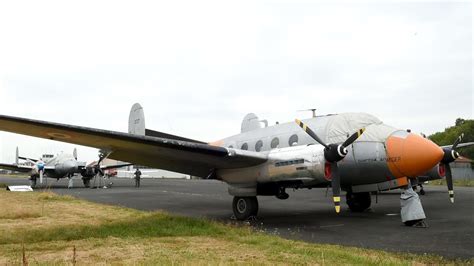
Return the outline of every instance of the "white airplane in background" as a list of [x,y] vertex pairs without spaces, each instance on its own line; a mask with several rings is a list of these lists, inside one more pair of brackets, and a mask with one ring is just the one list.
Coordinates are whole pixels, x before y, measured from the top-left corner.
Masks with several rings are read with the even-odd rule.
[[[39,160],[35,159],[19,156],[19,151],[17,146],[15,164],[0,163],[0,168],[17,172],[26,173],[30,175],[31,187],[36,187],[38,178],[40,180],[40,184],[43,184],[43,179],[47,177],[56,179],[71,178],[76,174],[81,174],[85,188],[90,186],[90,180],[99,174],[103,176],[105,170],[118,168],[131,165],[130,163],[125,164],[105,166],[100,164],[105,157],[104,153],[99,155],[99,161],[88,164],[77,160],[77,151],[75,148],[72,154],[64,153],[60,153],[55,156],[47,154],[43,155]],[[29,162],[30,165],[20,164],[18,160],[23,160]]]
[[138,103],[132,107],[129,119],[129,133],[125,133],[43,121],[0,115],[0,130],[47,139],[93,147],[106,152],[110,158],[147,166],[227,182],[229,192],[234,198],[232,206],[235,217],[240,220],[257,215],[258,209],[257,196],[275,196],[279,199],[288,199],[286,188],[308,188],[332,186],[333,198],[336,211],[340,212],[340,193],[341,189],[347,192],[346,201],[351,211],[363,211],[371,206],[370,192],[387,190],[407,186],[410,180],[426,173],[440,179],[445,172],[450,197],[453,202],[454,198],[450,165],[459,155],[455,150],[461,139],[460,138],[450,147],[440,147],[431,141],[415,134],[388,126],[372,115],[361,113],[347,113],[315,117],[305,120],[262,127],[261,122],[254,114],[247,115],[242,122],[240,134],[211,143],[207,143],[147,129],[146,130],[143,109]]

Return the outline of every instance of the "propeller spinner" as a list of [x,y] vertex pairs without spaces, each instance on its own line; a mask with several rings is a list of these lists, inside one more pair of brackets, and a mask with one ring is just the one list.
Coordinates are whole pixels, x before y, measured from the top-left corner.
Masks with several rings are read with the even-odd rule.
[[320,144],[325,147],[324,152],[324,156],[326,161],[330,163],[332,176],[331,183],[333,195],[333,200],[335,205],[335,209],[338,214],[340,211],[340,176],[338,166],[338,162],[344,158],[348,153],[347,147],[349,146],[362,135],[365,130],[364,128],[360,129],[352,135],[341,144],[326,144],[317,136],[315,132],[311,130],[308,126],[301,121],[297,119],[294,121],[309,135]]

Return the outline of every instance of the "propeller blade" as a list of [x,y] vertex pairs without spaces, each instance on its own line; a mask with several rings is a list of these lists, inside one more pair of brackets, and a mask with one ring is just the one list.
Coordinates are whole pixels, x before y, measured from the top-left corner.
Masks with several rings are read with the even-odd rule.
[[336,213],[340,213],[340,190],[341,192],[340,183],[340,177],[337,163],[333,163],[331,164],[332,172],[332,178],[331,182],[333,195],[333,199]]
[[461,142],[464,136],[464,133],[462,133],[455,141],[452,147],[453,150],[455,150],[460,142]]
[[360,129],[349,137],[342,145],[345,147],[349,146],[350,145],[356,140],[364,133],[365,129],[366,128],[361,128],[363,129]]
[[451,202],[454,203],[454,195],[453,184],[452,173],[451,169],[450,164],[445,164],[446,168],[446,179],[448,190],[449,195],[450,199]]
[[297,119],[295,119],[295,122],[309,135],[320,144],[324,146],[325,148],[329,148],[328,145],[323,142],[308,126],[301,121]]
[[43,184],[43,172],[45,171],[41,170],[39,171],[40,183],[41,184]]

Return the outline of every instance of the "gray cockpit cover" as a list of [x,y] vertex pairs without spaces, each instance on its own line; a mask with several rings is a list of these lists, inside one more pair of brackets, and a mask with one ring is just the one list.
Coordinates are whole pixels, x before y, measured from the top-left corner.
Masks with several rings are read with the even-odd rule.
[[390,126],[383,124],[382,121],[372,115],[364,113],[345,113],[337,115],[330,116],[326,126],[325,133],[327,143],[340,143],[346,140],[351,135],[359,129],[364,128],[367,130],[359,137],[358,141],[369,141],[384,142],[388,135],[389,135],[397,130]]

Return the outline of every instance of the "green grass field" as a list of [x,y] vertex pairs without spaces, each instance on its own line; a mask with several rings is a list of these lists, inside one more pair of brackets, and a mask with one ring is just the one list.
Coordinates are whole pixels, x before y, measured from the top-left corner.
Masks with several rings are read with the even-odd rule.
[[396,253],[332,245],[314,244],[283,239],[255,231],[252,227],[241,225],[223,224],[202,219],[179,217],[160,212],[147,212],[112,206],[96,204],[66,196],[60,196],[50,193],[17,193],[0,191],[0,200],[2,207],[0,214],[0,265],[11,264],[21,264],[23,259],[23,246],[26,260],[31,265],[72,265],[74,260],[77,265],[100,264],[142,264],[146,265],[167,264],[254,264],[260,265],[291,264],[330,265],[336,264],[382,265],[413,265],[467,263],[474,261],[450,261],[437,256]]

